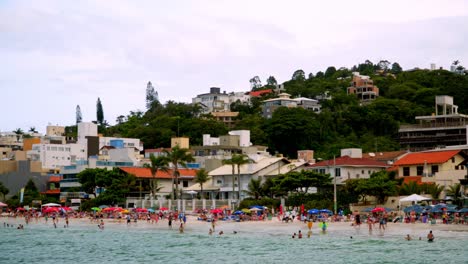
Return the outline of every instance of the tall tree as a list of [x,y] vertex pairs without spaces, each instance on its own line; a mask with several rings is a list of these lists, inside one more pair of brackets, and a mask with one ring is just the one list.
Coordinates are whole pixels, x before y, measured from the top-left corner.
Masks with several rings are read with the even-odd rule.
[[249,80],[249,81],[251,85],[251,90],[254,91],[260,89],[262,86],[261,81],[259,77],[260,76],[254,76],[254,77]]
[[391,73],[396,74],[398,74],[402,72],[402,67],[396,62],[394,62],[391,67]]
[[158,94],[155,90],[151,82],[149,81],[147,85],[146,92],[146,108],[149,109],[150,109],[152,105],[155,101],[159,101]]
[[[180,173],[178,169],[180,167],[178,166],[187,167],[187,162],[191,162],[195,160],[194,159],[193,156],[189,153],[188,149],[178,147],[180,146],[178,145],[174,146],[171,151],[165,150],[164,149],[164,153],[166,153],[168,160],[172,163],[173,169],[173,183],[174,183],[175,180],[175,191],[172,191],[172,197],[170,198],[176,199],[178,198],[179,186],[179,179]],[[173,184],[173,188],[174,188],[174,184]]]
[[23,134],[24,136],[24,132],[21,128],[18,128],[12,132],[15,133],[17,138],[17,141],[19,141],[19,139],[20,139]]
[[304,81],[305,79],[305,72],[301,69],[299,69],[294,72],[292,76],[292,80],[300,81]]
[[104,113],[102,104],[100,99],[99,96],[97,102],[96,106],[97,120],[97,122],[101,125],[105,124],[104,123]]
[[230,165],[232,169],[232,199],[234,199],[235,191],[235,165],[231,156],[231,159],[226,159],[221,162],[226,165]]
[[144,166],[145,168],[149,168],[151,172],[152,176],[152,178],[150,182],[150,186],[151,196],[153,200],[155,196],[157,191],[159,191],[158,188],[158,182],[156,178],[157,173],[159,170],[165,172],[169,171],[168,170],[168,161],[167,157],[163,156],[161,156],[155,157],[152,153],[150,156],[150,163],[145,163]]
[[2,195],[3,199],[4,200],[5,200],[5,196],[9,193],[9,189],[8,188],[4,186],[2,182],[0,182],[0,194]]
[[241,177],[240,169],[242,165],[247,164],[251,162],[253,162],[247,155],[243,154],[233,154],[232,158],[232,162],[237,166],[238,178],[237,176],[238,184],[238,198],[240,201],[241,193],[241,181],[240,177]]
[[276,86],[277,84],[277,82],[274,76],[269,76],[266,82],[267,82],[267,86]]
[[202,168],[196,172],[196,175],[194,180],[195,182],[200,184],[201,196],[203,199],[204,197],[203,188],[203,184],[204,184],[209,180],[209,176],[207,171],[206,170]]
[[80,123],[81,121],[82,123],[82,115],[81,110],[79,105],[77,105],[76,108],[76,124]]

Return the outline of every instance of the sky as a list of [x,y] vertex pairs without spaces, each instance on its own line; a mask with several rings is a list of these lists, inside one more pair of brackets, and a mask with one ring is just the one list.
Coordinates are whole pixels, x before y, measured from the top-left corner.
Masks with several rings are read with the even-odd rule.
[[297,69],[303,69],[306,73],[324,71],[328,66],[351,67],[368,59],[375,63],[383,59],[400,64],[404,69],[429,68],[431,63],[447,69],[454,60],[459,60],[464,67],[468,66],[468,1],[455,0],[447,1],[422,0],[364,1],[333,0],[321,1],[296,0],[286,1],[264,0],[131,1],[116,0],[110,1],[62,1],[44,0],[38,1],[0,0],[0,133],[20,128],[27,132],[32,126],[44,134],[47,125],[74,125],[76,105],[80,106],[84,121],[96,121],[96,100],[100,97],[104,111],[104,117],[112,126],[119,115],[128,115],[130,111],[145,110],[145,94],[147,81],[152,82],[163,104],[170,100],[189,103],[196,95],[209,92],[209,87],[218,87],[227,92],[249,91],[250,87],[249,79],[258,75],[263,82],[271,75],[280,83],[287,81]]

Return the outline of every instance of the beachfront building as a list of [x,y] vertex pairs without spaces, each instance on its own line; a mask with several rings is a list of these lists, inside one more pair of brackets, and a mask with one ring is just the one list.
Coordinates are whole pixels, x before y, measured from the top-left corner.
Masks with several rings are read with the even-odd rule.
[[400,151],[380,152],[375,152],[365,153],[361,156],[364,158],[379,161],[384,162],[389,165],[392,165],[398,160],[404,156],[408,153],[408,151],[400,150]]
[[[205,185],[213,190],[211,197],[218,199],[237,199],[237,194],[240,187],[241,193],[240,201],[248,196],[243,191],[248,189],[248,185],[251,179],[261,179],[273,171],[284,171],[280,169],[285,165],[292,163],[283,157],[265,157],[259,156],[257,160],[252,160],[252,162],[240,166],[240,186],[238,184],[238,178],[237,165],[233,176],[231,165],[224,165],[209,172],[210,180],[212,180]],[[185,190],[189,190],[200,191],[200,187],[198,184]],[[233,186],[233,180],[234,182],[234,189]]]
[[267,99],[263,101],[262,110],[262,114],[264,118],[271,118],[274,111],[280,107],[284,107],[293,108],[299,107],[310,110],[314,112],[320,112],[321,108],[320,104],[319,104],[318,100],[303,97],[295,98],[290,98],[291,95],[286,93],[281,93],[278,98]]
[[398,172],[398,176],[420,183],[428,182],[438,184],[442,186],[447,187],[460,182],[467,174],[466,162],[468,161],[468,156],[461,150],[448,150],[444,151],[436,150],[433,151],[409,153],[394,163],[395,168]]
[[387,163],[363,157],[361,149],[341,149],[341,156],[334,159],[320,161],[314,164],[307,166],[306,169],[311,169],[318,173],[329,174],[336,177],[336,184],[339,185],[344,184],[346,180],[353,179],[369,179],[371,174],[384,170],[390,167]]
[[[165,199],[165,197],[171,195],[173,182],[174,182],[173,170],[172,168],[167,171],[163,171],[159,170],[154,178],[158,180],[158,185],[162,188],[155,195],[161,199]],[[142,185],[147,186],[149,185],[149,180],[153,179],[150,168],[138,167],[119,167],[120,170],[128,174],[134,175],[137,179],[137,180],[142,182]],[[188,187],[194,184],[194,180],[196,173],[197,169],[180,168],[178,169],[179,175],[179,186],[180,190]],[[136,193],[131,199],[146,200],[150,200],[150,191],[142,192],[141,191],[141,195]]]
[[353,72],[353,76],[351,84],[351,86],[347,88],[347,94],[353,94],[357,96],[358,100],[362,103],[367,103],[371,101],[376,99],[379,95],[379,88],[373,84],[373,82],[370,78],[369,76],[361,75],[357,72]]
[[454,104],[453,97],[444,95],[435,97],[435,113],[429,116],[416,116],[415,118],[418,122],[417,124],[409,125],[400,125],[399,133],[399,142],[401,147],[413,151],[419,151],[458,145],[468,145],[468,115],[458,113],[458,106]]

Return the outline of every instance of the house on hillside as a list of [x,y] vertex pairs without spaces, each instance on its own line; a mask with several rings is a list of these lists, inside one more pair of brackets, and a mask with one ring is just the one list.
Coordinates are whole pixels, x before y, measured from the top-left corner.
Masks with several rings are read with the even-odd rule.
[[391,166],[383,162],[363,157],[361,149],[341,149],[341,156],[330,160],[324,160],[306,167],[306,169],[314,170],[316,172],[325,174],[329,174],[336,177],[336,184],[344,184],[345,181],[351,179],[370,178],[370,174],[384,170]]
[[395,168],[398,172],[398,176],[410,179],[419,183],[428,182],[432,182],[446,187],[457,183],[467,175],[467,169],[465,164],[468,160],[468,156],[461,150],[448,150],[446,151],[433,151],[409,153],[394,163]]
[[365,158],[378,161],[384,162],[390,165],[394,164],[396,161],[408,153],[407,151],[391,151],[389,152],[384,152],[370,153],[366,153],[361,157]]

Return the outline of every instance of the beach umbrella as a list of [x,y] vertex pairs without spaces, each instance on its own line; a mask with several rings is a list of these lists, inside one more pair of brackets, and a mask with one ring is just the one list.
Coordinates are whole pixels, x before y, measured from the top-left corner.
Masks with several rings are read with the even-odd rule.
[[149,212],[153,213],[156,211],[154,209],[150,208],[146,210]]
[[67,206],[60,207],[62,210],[67,211],[72,211],[73,209],[72,208]]
[[144,208],[136,208],[135,211],[138,212],[148,212],[148,209]]
[[50,213],[57,212],[60,210],[56,207],[48,207],[42,212],[46,213]]
[[362,212],[370,212],[375,208],[369,207],[364,209],[363,208]]
[[209,212],[218,214],[223,212],[223,210],[219,209],[213,209]]
[[371,211],[372,213],[381,212],[385,212],[386,211],[385,208],[381,207],[377,207],[375,208]]
[[0,207],[6,207],[7,205],[7,204],[0,202]]
[[457,211],[459,213],[468,213],[468,208],[463,208]]
[[237,211],[236,211],[232,214],[237,215],[244,214],[244,212],[239,210]]
[[318,214],[319,212],[319,210],[317,209],[310,209],[306,212],[308,212],[308,214]]
[[331,210],[327,209],[322,209],[319,211],[320,213],[333,214],[333,212]]
[[99,207],[100,209],[109,208],[109,206],[105,205],[100,205]]
[[402,210],[406,213],[410,213],[409,212],[413,211],[417,213],[421,213],[423,211],[423,207],[422,207],[419,205],[415,205],[407,207],[404,209]]
[[158,209],[161,211],[166,211],[169,209],[165,207],[162,207]]
[[15,209],[18,211],[26,211],[26,209],[22,207],[19,207]]
[[245,213],[250,213],[250,210],[246,208],[245,208],[240,211],[243,211]]
[[52,203],[48,203],[41,206],[46,207],[60,207],[61,205],[60,204]]
[[124,214],[130,213],[130,211],[126,209],[125,209],[120,212]]
[[92,207],[91,210],[94,211],[101,211],[101,209],[97,207]]

